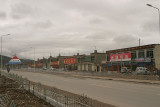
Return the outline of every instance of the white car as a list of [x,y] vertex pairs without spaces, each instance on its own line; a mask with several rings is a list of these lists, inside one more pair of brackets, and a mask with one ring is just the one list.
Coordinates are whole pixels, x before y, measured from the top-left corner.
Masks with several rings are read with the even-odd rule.
[[55,70],[55,68],[51,67],[50,66],[50,70]]
[[149,72],[147,68],[143,67],[137,67],[136,70],[136,74],[149,74]]
[[45,67],[43,67],[43,70],[47,70],[47,68]]
[[126,67],[122,67],[121,69],[121,73],[131,73],[130,69],[129,69]]

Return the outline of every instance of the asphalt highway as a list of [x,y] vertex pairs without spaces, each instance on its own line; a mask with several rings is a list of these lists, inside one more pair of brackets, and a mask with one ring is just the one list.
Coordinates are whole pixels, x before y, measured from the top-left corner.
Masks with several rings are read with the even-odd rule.
[[123,82],[108,80],[93,79],[77,77],[72,77],[56,75],[39,73],[27,72],[15,71],[11,71],[11,73],[14,73],[22,76],[23,77],[27,78],[32,81],[41,83],[50,86],[54,86],[60,89],[79,94],[84,94],[94,99],[110,104],[120,107],[160,107],[160,85],[159,85],[139,84]]

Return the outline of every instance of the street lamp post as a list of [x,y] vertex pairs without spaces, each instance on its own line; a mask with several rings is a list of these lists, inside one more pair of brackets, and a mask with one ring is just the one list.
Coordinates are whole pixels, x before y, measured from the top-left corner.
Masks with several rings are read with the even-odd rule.
[[35,63],[35,48],[34,47],[30,47],[34,49],[34,73],[35,71],[35,66],[36,68]]
[[[2,72],[2,64],[3,62],[2,57],[3,59],[2,54],[2,38],[5,36],[11,35],[9,34],[5,34],[7,35],[2,35],[1,38],[1,70]],[[1,72],[0,73],[1,75]]]
[[[151,5],[152,4],[145,4],[148,6],[154,8],[158,10],[159,18],[159,36],[160,34],[160,12],[159,8],[156,7]],[[159,78],[160,80],[160,76],[159,74]],[[156,74],[157,76],[157,71]],[[158,68],[158,70],[159,70],[159,69]]]
[[159,18],[159,35],[160,33],[160,12],[159,8],[156,7],[151,5],[152,4],[145,4],[148,6],[154,8],[158,10]]

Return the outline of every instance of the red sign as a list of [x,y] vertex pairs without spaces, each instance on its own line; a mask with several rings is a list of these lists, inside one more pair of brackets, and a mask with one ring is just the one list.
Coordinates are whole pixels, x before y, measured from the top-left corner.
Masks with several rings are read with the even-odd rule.
[[57,61],[53,61],[55,62],[51,62],[50,65],[59,65],[59,62]]
[[37,65],[40,67],[44,66],[43,65],[43,63],[38,63]]
[[66,58],[68,59],[64,59],[64,64],[76,64],[77,63],[76,58]]
[[34,68],[34,64],[30,64],[30,67],[33,68]]
[[114,54],[110,55],[110,59],[111,63],[113,61],[130,61],[131,59],[131,53],[123,53],[121,54]]

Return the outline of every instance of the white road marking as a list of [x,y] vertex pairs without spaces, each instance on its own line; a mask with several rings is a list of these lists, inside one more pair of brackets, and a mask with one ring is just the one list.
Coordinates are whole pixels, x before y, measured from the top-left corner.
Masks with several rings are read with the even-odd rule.
[[89,85],[100,87],[109,88],[113,88],[110,86],[108,86],[96,84],[91,84]]

